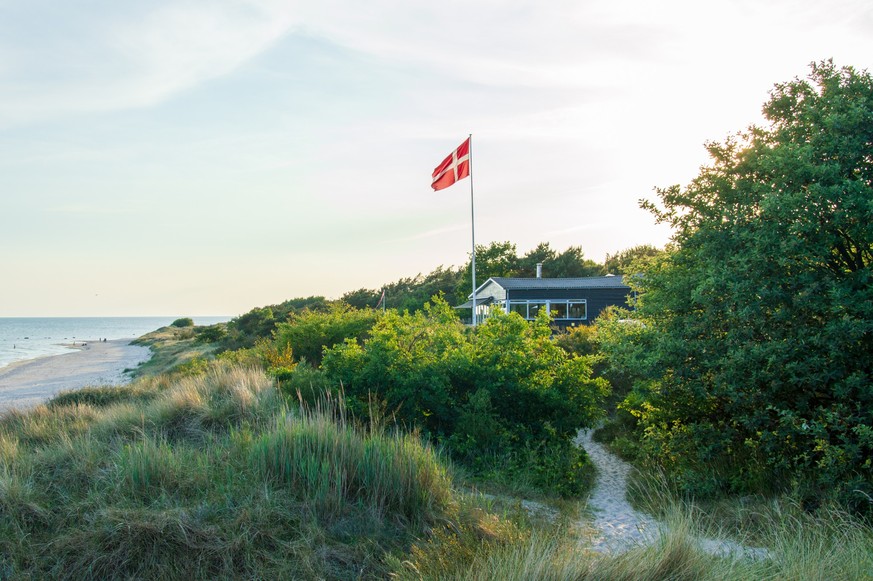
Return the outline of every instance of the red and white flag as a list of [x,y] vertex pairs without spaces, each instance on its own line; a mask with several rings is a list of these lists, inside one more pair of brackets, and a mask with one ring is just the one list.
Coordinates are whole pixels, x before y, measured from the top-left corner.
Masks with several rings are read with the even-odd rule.
[[454,151],[437,166],[433,172],[432,188],[436,191],[449,187],[457,181],[470,175],[470,138],[468,138]]

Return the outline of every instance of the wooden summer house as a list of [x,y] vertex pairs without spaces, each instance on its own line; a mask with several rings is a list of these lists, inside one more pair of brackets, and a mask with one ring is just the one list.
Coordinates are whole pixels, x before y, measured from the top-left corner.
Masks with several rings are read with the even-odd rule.
[[[514,312],[529,320],[534,320],[541,309],[546,309],[552,314],[554,325],[565,327],[590,324],[607,306],[627,307],[631,289],[623,281],[623,277],[618,274],[596,277],[572,278],[523,278],[491,277],[476,290],[476,302],[477,318],[487,317],[490,310],[496,306],[505,312]],[[455,308],[473,308],[472,293],[467,302]]]

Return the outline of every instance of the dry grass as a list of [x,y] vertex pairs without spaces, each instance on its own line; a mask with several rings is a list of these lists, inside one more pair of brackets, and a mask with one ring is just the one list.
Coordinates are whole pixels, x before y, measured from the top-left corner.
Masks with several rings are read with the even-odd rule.
[[106,579],[325,578],[383,578],[388,571],[384,555],[406,549],[416,535],[424,535],[437,522],[448,518],[453,500],[447,468],[435,452],[411,435],[364,431],[351,425],[337,409],[290,410],[263,372],[215,364],[199,377],[139,380],[126,392],[111,388],[69,395],[27,413],[13,413],[0,418],[0,578]]

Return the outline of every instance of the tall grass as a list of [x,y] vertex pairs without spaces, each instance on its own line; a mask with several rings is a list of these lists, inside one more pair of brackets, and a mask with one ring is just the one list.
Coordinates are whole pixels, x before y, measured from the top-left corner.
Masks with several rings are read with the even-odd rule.
[[[784,580],[873,580],[873,529],[837,508],[824,508],[813,514],[803,511],[799,504],[786,499],[768,501],[750,513],[747,501],[736,500],[720,507],[719,513],[730,526],[725,527],[706,517],[703,507],[671,496],[669,490],[649,490],[649,497],[658,499],[663,530],[650,545],[640,544],[620,553],[594,554],[572,529],[559,526],[503,537],[502,542],[493,543],[483,542],[472,548],[457,536],[443,540],[437,548],[424,542],[413,549],[411,558],[397,567],[399,579],[465,580],[504,579],[648,581],[673,580],[751,581]],[[755,544],[767,550],[753,551],[740,523],[753,521]],[[717,542],[729,537],[735,538],[732,544]],[[745,548],[737,543],[746,541]]]
[[407,434],[389,434],[377,429],[354,428],[343,413],[328,413],[320,409],[305,408],[299,413],[280,420],[271,432],[265,434],[254,444],[252,458],[260,473],[272,480],[287,486],[309,490],[319,509],[338,514],[348,502],[362,502],[381,513],[394,512],[411,519],[434,515],[446,507],[451,497],[451,483],[445,466],[432,449],[417,437]]
[[69,394],[29,412],[0,415],[0,578],[106,579],[325,578],[383,578],[387,573],[386,554],[400,552],[451,511],[451,483],[446,465],[435,452],[413,435],[356,428],[339,409],[290,409],[264,372],[217,363],[201,376],[140,380],[127,391],[112,388]]

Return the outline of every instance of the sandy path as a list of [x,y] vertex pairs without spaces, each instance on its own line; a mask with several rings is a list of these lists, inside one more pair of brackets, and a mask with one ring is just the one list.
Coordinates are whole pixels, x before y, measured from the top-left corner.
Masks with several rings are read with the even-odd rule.
[[597,532],[591,539],[593,550],[597,552],[621,552],[638,544],[646,544],[656,539],[659,534],[659,523],[652,518],[635,510],[626,499],[627,480],[631,466],[606,450],[604,446],[592,440],[593,430],[584,430],[579,433],[577,444],[584,448],[589,457],[598,470],[598,477],[588,501],[588,506],[593,509],[594,516],[593,525]]
[[124,373],[125,369],[136,367],[151,357],[149,348],[130,344],[130,340],[122,339],[103,342],[89,342],[82,348],[71,349],[70,353],[14,363],[0,369],[0,412],[15,408],[22,409],[32,407],[49,399],[59,392],[88,386],[126,383],[130,380]]
[[[591,550],[602,553],[619,553],[638,545],[653,543],[666,529],[666,525],[643,513],[636,511],[626,499],[627,478],[633,467],[608,451],[603,445],[592,440],[593,430],[581,430],[577,438],[577,445],[583,447],[598,470],[598,477],[587,504],[594,512],[593,526],[596,532],[591,539]],[[695,540],[700,548],[710,554],[743,558],[760,559],[770,557],[767,549],[748,547],[728,540],[699,537]]]

